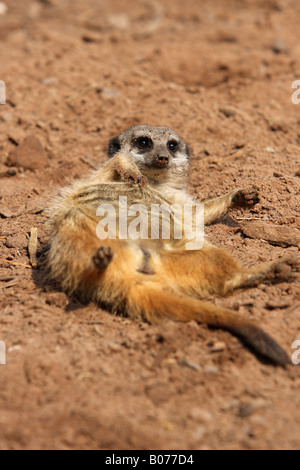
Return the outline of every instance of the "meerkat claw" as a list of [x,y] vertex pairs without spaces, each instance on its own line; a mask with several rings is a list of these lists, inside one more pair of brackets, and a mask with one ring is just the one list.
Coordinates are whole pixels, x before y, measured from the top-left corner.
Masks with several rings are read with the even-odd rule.
[[291,282],[298,279],[300,270],[300,255],[295,255],[293,256],[285,257],[280,260],[275,264],[274,268],[271,272],[271,276],[274,280]]
[[125,170],[120,172],[122,177],[126,180],[133,183],[138,185],[142,187],[146,187],[147,185],[147,178],[142,175],[135,172],[131,170]]
[[261,283],[270,284],[274,284],[282,282],[293,282],[299,278],[300,266],[300,255],[295,255],[293,256],[284,257],[270,264],[269,268],[260,272],[259,271],[252,276],[243,283],[243,287],[255,287]]
[[251,206],[253,206],[260,202],[258,190],[252,189],[240,189],[233,198],[232,201],[233,204],[240,207]]

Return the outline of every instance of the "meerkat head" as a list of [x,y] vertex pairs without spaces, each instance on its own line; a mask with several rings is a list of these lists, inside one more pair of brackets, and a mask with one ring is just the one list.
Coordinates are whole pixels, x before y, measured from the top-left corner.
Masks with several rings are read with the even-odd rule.
[[172,129],[165,127],[152,127],[145,125],[131,127],[119,136],[112,139],[109,144],[108,156],[111,158],[119,152],[125,153],[131,156],[143,175],[152,180],[161,181],[171,174],[187,174],[189,166],[189,157],[190,153],[187,144]]

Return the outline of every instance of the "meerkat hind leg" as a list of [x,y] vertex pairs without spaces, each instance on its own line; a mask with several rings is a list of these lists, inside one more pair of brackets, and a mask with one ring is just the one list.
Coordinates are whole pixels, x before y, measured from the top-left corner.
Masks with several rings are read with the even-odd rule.
[[113,249],[109,246],[101,246],[93,256],[92,258],[94,263],[96,267],[99,272],[104,272],[105,270],[111,262],[113,258]]

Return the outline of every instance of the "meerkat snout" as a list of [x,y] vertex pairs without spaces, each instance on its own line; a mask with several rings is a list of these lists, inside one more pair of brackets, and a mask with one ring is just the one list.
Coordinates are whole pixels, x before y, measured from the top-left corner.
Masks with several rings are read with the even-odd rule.
[[[169,165],[172,161],[172,156],[169,151],[168,147],[165,142],[155,141],[153,143],[153,147],[152,161],[149,166],[153,166],[156,168],[161,169],[165,169],[169,167]],[[149,157],[151,158],[150,154]]]

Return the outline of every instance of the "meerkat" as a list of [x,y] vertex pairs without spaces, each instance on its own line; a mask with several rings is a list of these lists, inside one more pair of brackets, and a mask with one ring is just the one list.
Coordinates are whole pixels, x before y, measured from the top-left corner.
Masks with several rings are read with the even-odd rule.
[[[130,203],[142,203],[149,212],[152,204],[196,204],[194,198],[187,191],[190,161],[190,152],[186,143],[177,133],[167,127],[151,127],[143,125],[132,127],[110,141],[108,151],[108,159],[100,168],[87,178],[73,183],[60,191],[50,210],[50,232],[47,264],[50,276],[70,296],[74,295],[84,302],[95,302],[111,312],[125,315],[131,318],[141,318],[151,323],[167,318],[186,322],[192,320],[229,331],[239,337],[257,352],[283,367],[290,362],[286,352],[266,333],[255,323],[231,310],[211,304],[203,299],[212,295],[225,296],[238,289],[256,286],[260,283],[269,283],[293,280],[299,271],[299,256],[283,258],[254,269],[249,269],[242,266],[225,251],[213,245],[206,238],[201,249],[188,251],[184,248],[183,241],[175,239],[172,232],[169,240],[124,240],[117,234],[115,239],[98,240],[97,232],[97,207],[108,202],[118,208],[118,198],[125,195]],[[260,200],[256,190],[235,189],[224,196],[204,202],[204,214],[205,224],[209,224],[221,218],[230,208],[252,206]]]

